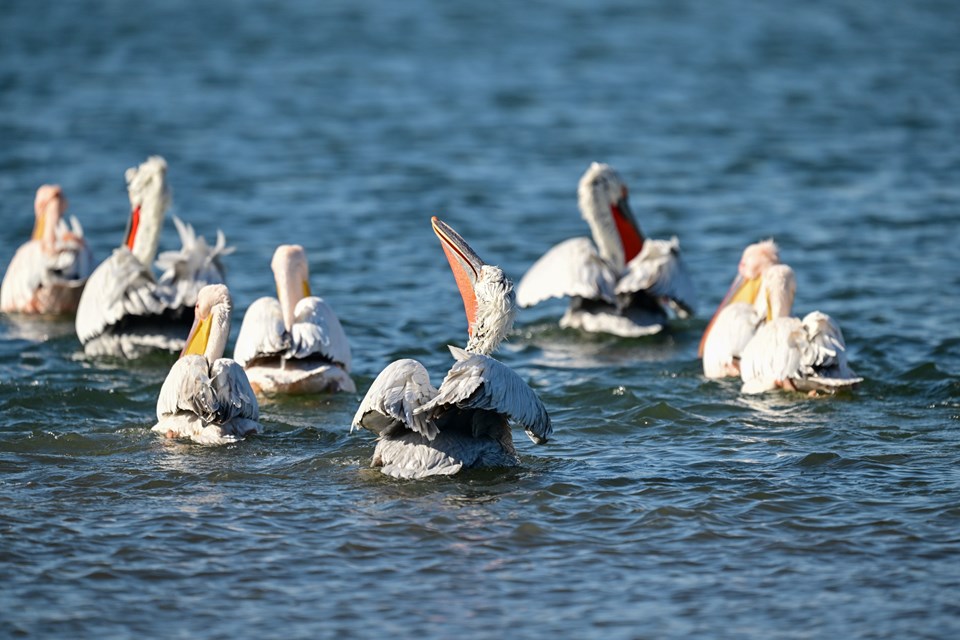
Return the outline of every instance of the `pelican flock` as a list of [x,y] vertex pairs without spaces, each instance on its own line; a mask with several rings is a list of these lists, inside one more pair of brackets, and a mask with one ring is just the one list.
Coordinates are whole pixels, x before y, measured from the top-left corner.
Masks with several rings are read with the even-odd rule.
[[[131,211],[123,243],[95,269],[80,222],[64,218],[68,204],[59,185],[42,185],[36,192],[32,238],[17,250],[0,285],[0,311],[10,314],[75,314],[76,333],[87,354],[137,357],[151,350],[181,351],[159,390],[154,432],[203,444],[229,444],[261,431],[257,396],[357,391],[351,375],[352,350],[338,317],[323,299],[311,293],[307,255],[301,245],[277,246],[271,264],[277,295],[257,298],[246,311],[234,350],[235,360],[223,358],[230,333],[232,301],[220,259],[231,252],[221,230],[213,247],[174,215],[181,249],[156,254],[169,200],[165,159],[154,155],[125,173]],[[593,162],[579,181],[577,203],[593,237],[570,238],[551,249],[532,265],[515,289],[501,268],[485,263],[453,228],[434,216],[430,221],[458,286],[469,326],[466,348],[449,346],[454,362],[438,388],[433,386],[425,366],[413,359],[400,359],[386,366],[371,384],[351,422],[350,430],[368,429],[377,436],[371,465],[390,477],[415,478],[454,474],[465,468],[514,466],[520,463],[510,426],[520,426],[535,444],[545,443],[552,434],[552,422],[540,398],[517,373],[491,356],[511,329],[517,310],[554,297],[571,299],[560,326],[630,338],[660,333],[671,314],[684,319],[693,313],[696,295],[676,240],[646,239],[630,209],[627,186],[609,165]],[[740,377],[743,395],[779,389],[816,395],[854,389],[862,380],[849,366],[843,333],[833,318],[817,310],[800,319],[792,316],[797,280],[772,239],[749,245],[742,253],[735,278],[703,332],[698,351],[705,378]]]
[[107,355],[134,358],[152,350],[179,351],[183,345],[183,334],[193,321],[193,310],[199,290],[206,284],[222,283],[226,280],[220,258],[229,253],[223,234],[218,231],[216,245],[210,248],[202,237],[198,237],[191,226],[173,218],[182,243],[181,250],[164,252],[155,261],[162,274],[157,279],[152,268],[166,211],[170,201],[166,178],[167,163],[160,156],[152,156],[138,167],[129,169],[125,173],[131,207],[131,212],[124,243],[93,271],[80,299],[76,317],[76,332],[88,355]]
[[640,337],[662,332],[670,310],[683,319],[692,314],[696,303],[695,289],[681,258],[678,239],[656,240],[644,237],[629,206],[628,189],[620,177],[609,165],[594,162],[580,179],[577,198],[582,216],[590,226],[592,238],[580,237],[567,240],[553,247],[530,267],[517,286],[517,297],[520,307],[528,307],[553,297],[570,297],[570,305],[560,322],[560,326],[626,337]]
[[80,297],[93,265],[93,258],[85,240],[83,230],[78,220],[71,215],[69,226],[63,216],[68,206],[60,185],[43,185],[37,190],[34,207],[35,215],[34,229],[29,241],[20,246],[7,268],[0,289],[0,311],[7,313],[38,314],[70,314],[76,312]]
[[235,360],[245,369],[252,386],[259,393],[267,395],[332,391],[355,392],[357,388],[349,375],[351,363],[351,350],[345,333],[335,313],[322,298],[310,294],[308,263],[304,249],[299,245],[282,245],[276,249],[271,264],[278,297],[261,297],[249,306],[245,314],[234,351]]
[[433,387],[423,365],[413,359],[401,359],[387,366],[373,382],[354,417],[351,429],[367,428],[378,436],[372,464],[387,475],[399,478],[421,478],[436,475],[452,475],[464,468],[510,466],[519,464],[510,429],[510,421],[520,425],[534,443],[544,444],[552,432],[551,420],[537,394],[511,369],[490,356],[512,327],[516,309],[513,285],[500,268],[484,263],[460,235],[444,222],[434,217],[431,223],[446,255],[462,297],[468,322],[468,341],[465,349],[449,346],[455,362],[438,389]]
[[234,360],[223,357],[230,330],[232,302],[227,286],[220,284],[204,286],[198,293],[193,325],[188,334],[183,352],[168,374],[162,386],[157,403],[157,423],[151,430],[170,438],[187,438],[200,444],[224,444],[238,441],[248,435],[260,432],[258,402],[244,371]]

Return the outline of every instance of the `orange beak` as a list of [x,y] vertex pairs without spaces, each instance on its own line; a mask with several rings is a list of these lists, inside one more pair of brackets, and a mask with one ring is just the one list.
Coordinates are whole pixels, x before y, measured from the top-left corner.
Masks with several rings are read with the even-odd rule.
[[481,269],[484,263],[461,236],[448,225],[435,216],[431,218],[432,227],[439,239],[454,276],[462,298],[468,323],[468,332],[472,336],[472,330],[476,321],[477,309],[477,301],[475,291],[475,286]]
[[707,338],[717,317],[724,308],[730,304],[739,302],[743,302],[749,304],[753,304],[759,291],[761,281],[761,277],[748,279],[738,274],[733,281],[726,294],[713,315],[705,330],[700,342],[698,350],[698,357],[702,357]]

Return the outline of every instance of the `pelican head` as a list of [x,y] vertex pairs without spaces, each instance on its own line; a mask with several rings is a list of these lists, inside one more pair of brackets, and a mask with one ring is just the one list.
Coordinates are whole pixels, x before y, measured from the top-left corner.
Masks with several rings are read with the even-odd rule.
[[223,356],[230,330],[232,302],[228,288],[221,284],[205,285],[198,294],[193,324],[180,357],[188,355],[203,355],[210,364]]
[[593,238],[603,259],[617,269],[621,269],[641,251],[644,238],[630,208],[628,198],[628,190],[618,174],[609,165],[593,162],[581,178],[578,187],[578,200],[582,216],[589,224]]
[[486,355],[492,353],[506,336],[512,327],[517,308],[513,284],[499,267],[485,264],[460,235],[448,225],[434,216],[432,226],[446,255],[462,297],[467,318],[469,339],[466,347],[467,351]]
[[309,284],[309,271],[307,259],[303,247],[299,245],[279,245],[276,250],[271,262],[271,268],[274,274],[278,296],[283,316],[285,328],[290,331],[293,324],[295,307],[300,300],[311,295]]
[[125,237],[124,244],[143,265],[150,266],[154,260],[165,213],[170,203],[170,194],[165,179],[167,167],[166,161],[161,156],[151,156],[138,167],[126,169],[125,175],[131,207],[131,213]]
[[764,271],[761,280],[760,294],[754,304],[757,311],[764,315],[767,321],[777,318],[790,316],[796,292],[796,282],[794,272],[787,264],[777,264],[769,267]]
[[45,250],[53,250],[56,238],[56,231],[60,221],[67,208],[68,204],[60,185],[42,185],[37,191],[34,204],[35,210],[35,224],[32,239],[41,241]]

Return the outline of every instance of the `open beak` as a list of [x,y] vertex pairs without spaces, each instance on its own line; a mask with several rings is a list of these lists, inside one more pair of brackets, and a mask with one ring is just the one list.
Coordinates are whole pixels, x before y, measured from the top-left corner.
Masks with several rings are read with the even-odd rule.
[[468,331],[472,336],[472,329],[476,321],[477,303],[475,287],[481,268],[485,264],[460,235],[444,222],[435,216],[431,218],[432,228],[440,240],[454,276],[462,298],[468,322]]
[[698,357],[702,357],[706,340],[713,325],[717,317],[724,308],[730,304],[740,302],[742,302],[753,305],[761,285],[762,278],[758,276],[750,279],[744,277],[738,273],[707,326],[701,339],[698,350]]
[[617,203],[611,205],[611,210],[623,248],[625,262],[631,261],[642,249],[644,238],[629,205],[628,194],[625,187]]
[[142,206],[138,205],[132,209],[125,236],[124,244],[129,250],[133,251],[136,235],[140,221],[141,207]]
[[196,316],[187,339],[185,346],[180,356],[181,358],[187,355],[204,355],[211,331],[213,314],[209,314],[206,318],[201,318]]

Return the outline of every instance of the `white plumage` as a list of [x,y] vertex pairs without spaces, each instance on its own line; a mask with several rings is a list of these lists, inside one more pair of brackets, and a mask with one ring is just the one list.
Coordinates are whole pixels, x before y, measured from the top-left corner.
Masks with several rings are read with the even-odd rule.
[[782,264],[769,267],[763,274],[758,303],[764,304],[767,309],[767,319],[743,349],[740,359],[740,373],[743,393],[759,393],[779,388],[795,391],[832,392],[852,388],[863,380],[854,373],[847,363],[845,342],[839,326],[826,314],[815,311],[800,319],[790,316],[795,292],[795,281],[792,269]]
[[78,220],[71,215],[69,226],[63,216],[68,205],[60,186],[44,185],[38,189],[35,200],[35,225],[31,240],[20,246],[8,266],[0,288],[0,311],[7,313],[42,314],[69,314],[75,312],[82,292],[93,266],[93,258],[85,240],[83,230]]
[[551,420],[538,396],[513,370],[489,356],[510,329],[515,311],[512,285],[499,268],[484,264],[460,236],[446,224],[434,218],[433,224],[461,289],[470,329],[470,337],[466,350],[450,346],[455,362],[438,389],[432,386],[427,371],[420,363],[409,359],[398,360],[385,368],[370,387],[353,420],[352,429],[363,427],[379,435],[372,464],[386,474],[400,478],[420,478],[435,475],[450,475],[469,467],[512,466],[519,464],[510,429],[511,422],[521,426],[534,443],[544,444],[552,432]]
[[229,334],[231,302],[228,290],[224,285],[210,285],[202,289],[198,296],[195,323],[188,336],[184,353],[171,369],[161,388],[157,405],[157,423],[151,430],[171,438],[187,438],[202,444],[223,444],[239,440],[248,435],[260,431],[258,404],[254,393],[242,368],[233,360],[221,357]]
[[223,283],[225,278],[220,258],[231,252],[221,232],[212,248],[188,225],[173,217],[183,248],[162,253],[156,263],[161,272],[159,279],[155,277],[152,267],[169,198],[165,177],[167,165],[161,157],[153,156],[136,168],[127,169],[126,176],[132,212],[124,244],[94,270],[77,309],[76,332],[88,355],[111,355],[132,358],[152,350],[179,351],[183,345],[183,336],[193,319],[193,310],[199,290],[207,284]]
[[300,245],[281,245],[275,252],[272,264],[279,298],[263,297],[255,301],[246,312],[234,351],[235,358],[245,369],[254,389],[265,394],[335,391],[356,392],[356,387],[349,375],[352,360],[349,342],[336,314],[322,298],[309,295],[309,275],[305,253]]
[[657,333],[662,330],[669,310],[681,318],[692,314],[696,303],[696,292],[681,257],[678,239],[654,240],[644,238],[629,207],[627,188],[613,169],[605,164],[593,163],[580,180],[578,195],[582,215],[591,228],[592,238],[574,238],[556,245],[531,266],[518,285],[517,298],[521,307],[528,307],[553,297],[571,297],[571,304],[560,322],[561,326],[628,337],[638,337]]

